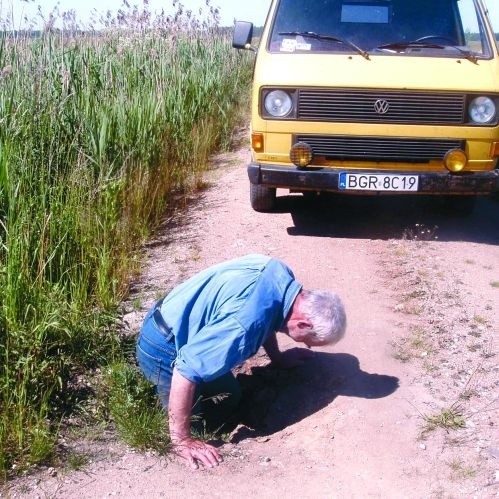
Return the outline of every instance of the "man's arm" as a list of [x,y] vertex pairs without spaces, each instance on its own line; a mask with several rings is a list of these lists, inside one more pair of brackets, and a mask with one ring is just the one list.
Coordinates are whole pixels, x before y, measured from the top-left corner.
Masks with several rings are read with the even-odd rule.
[[265,351],[272,362],[278,364],[280,358],[282,354],[279,349],[277,340],[276,333],[271,333],[263,345]]
[[174,368],[169,399],[169,419],[170,437],[175,453],[187,460],[193,469],[198,469],[197,461],[201,462],[204,466],[211,467],[216,466],[222,459],[216,448],[208,444],[191,438],[190,429],[190,423],[193,401],[196,385],[192,382],[184,377]]
[[313,357],[313,353],[310,349],[298,348],[293,348],[282,352],[279,350],[276,333],[271,333],[263,345],[263,347],[273,364],[274,364],[278,367],[287,369],[303,365],[305,361]]

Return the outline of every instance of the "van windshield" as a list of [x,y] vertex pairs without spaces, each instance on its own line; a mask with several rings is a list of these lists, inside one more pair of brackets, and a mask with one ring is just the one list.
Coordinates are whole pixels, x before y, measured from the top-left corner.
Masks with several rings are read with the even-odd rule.
[[434,57],[466,57],[473,61],[480,57],[492,57],[491,46],[494,41],[489,40],[483,18],[474,0],[307,0],[280,0],[273,23],[269,46],[271,52],[353,52],[361,55],[378,54]]

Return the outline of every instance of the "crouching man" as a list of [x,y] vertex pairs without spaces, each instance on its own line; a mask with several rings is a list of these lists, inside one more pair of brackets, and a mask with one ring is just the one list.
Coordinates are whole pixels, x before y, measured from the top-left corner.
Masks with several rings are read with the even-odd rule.
[[[240,397],[240,388],[230,369],[252,357],[262,345],[274,365],[285,368],[295,367],[313,356],[310,347],[334,344],[344,336],[346,325],[346,315],[341,301],[336,294],[326,291],[305,290],[295,279],[292,271],[280,260],[261,255],[248,255],[207,268],[177,287],[150,309],[145,318],[136,347],[138,363],[145,377],[154,384],[163,407],[168,411],[170,435],[174,451],[196,469],[200,463],[209,468],[217,465],[223,460],[216,448],[191,436],[191,418],[193,409],[209,419],[210,411],[221,412],[215,416],[221,420],[237,407]],[[281,332],[309,348],[296,348],[281,352],[277,345],[276,332]],[[228,394],[222,404],[202,405],[218,394]]]

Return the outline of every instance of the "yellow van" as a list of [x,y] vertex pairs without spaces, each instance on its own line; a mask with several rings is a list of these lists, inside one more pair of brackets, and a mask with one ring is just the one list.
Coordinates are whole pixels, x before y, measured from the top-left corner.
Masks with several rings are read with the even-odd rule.
[[272,211],[276,202],[276,187],[305,192],[329,191],[347,194],[442,194],[453,200],[457,210],[471,208],[477,194],[490,194],[499,190],[499,54],[489,17],[481,0],[298,0],[273,0],[257,50],[252,46],[253,24],[237,21],[233,35],[233,47],[256,51],[251,118],[252,160],[248,167],[251,205],[257,211]]

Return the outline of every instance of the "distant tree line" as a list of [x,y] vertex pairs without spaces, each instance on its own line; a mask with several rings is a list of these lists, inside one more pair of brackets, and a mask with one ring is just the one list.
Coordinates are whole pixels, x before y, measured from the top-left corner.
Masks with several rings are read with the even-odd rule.
[[[469,31],[466,31],[465,36],[466,40],[469,41],[480,41],[480,34],[478,33],[473,33]],[[499,33],[498,31],[495,35],[496,40],[499,40]]]

